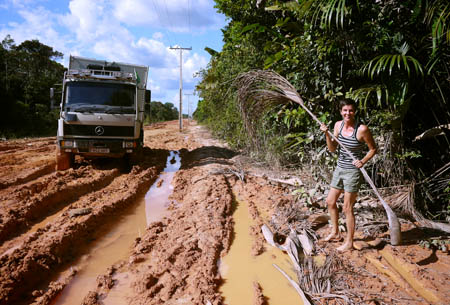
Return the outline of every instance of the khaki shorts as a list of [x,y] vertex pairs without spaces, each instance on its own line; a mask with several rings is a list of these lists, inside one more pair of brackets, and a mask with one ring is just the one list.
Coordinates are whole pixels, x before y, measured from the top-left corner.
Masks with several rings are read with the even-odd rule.
[[358,192],[361,184],[362,178],[362,172],[358,169],[343,169],[337,166],[333,174],[332,180],[330,186],[334,188],[342,190],[342,189],[346,192]]

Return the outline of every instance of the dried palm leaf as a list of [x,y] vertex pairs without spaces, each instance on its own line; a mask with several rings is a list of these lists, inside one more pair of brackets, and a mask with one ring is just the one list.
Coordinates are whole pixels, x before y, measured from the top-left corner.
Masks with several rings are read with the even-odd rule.
[[[292,85],[284,78],[274,71],[268,70],[253,70],[239,75],[235,80],[234,84],[238,90],[238,101],[245,125],[251,136],[255,134],[255,128],[256,124],[261,117],[276,105],[290,103],[294,102],[300,105],[318,124],[323,124],[304,104],[303,100]],[[374,184],[364,168],[360,168],[365,179],[369,184],[381,202],[387,214],[389,223],[391,242],[392,246],[401,244],[401,237],[400,224],[396,215],[380,195]],[[328,133],[355,161],[356,159],[353,155],[329,130]]]

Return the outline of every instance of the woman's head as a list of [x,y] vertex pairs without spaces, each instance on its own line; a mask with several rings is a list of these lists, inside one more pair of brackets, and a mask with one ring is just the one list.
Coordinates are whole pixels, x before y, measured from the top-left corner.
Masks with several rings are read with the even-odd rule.
[[356,109],[356,103],[351,99],[342,99],[339,103],[340,109],[340,113],[344,121],[345,122],[349,122],[350,124],[354,121],[355,117]]
[[341,111],[344,106],[352,105],[355,112],[357,110],[357,106],[354,100],[347,98],[343,99],[342,98],[339,102],[339,108]]

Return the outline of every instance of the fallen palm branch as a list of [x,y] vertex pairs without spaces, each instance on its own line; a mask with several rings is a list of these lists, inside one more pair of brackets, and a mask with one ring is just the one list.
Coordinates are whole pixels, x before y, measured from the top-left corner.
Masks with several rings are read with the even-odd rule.
[[[299,104],[319,125],[323,123],[305,106],[303,101],[295,88],[284,78],[275,72],[268,70],[254,70],[239,75],[236,79],[234,83],[238,90],[238,95],[240,110],[242,114],[245,125],[251,136],[255,134],[255,128],[256,124],[261,117],[276,105],[289,103],[293,102]],[[400,224],[396,215],[381,196],[364,168],[360,168],[365,179],[370,185],[385,209],[388,217],[391,245],[399,245],[401,242],[401,235]],[[356,159],[353,155],[329,130],[328,133],[355,161]]]
[[450,234],[450,225],[447,223],[433,221],[424,217],[422,213],[418,211],[415,207],[415,192],[416,185],[412,184],[406,191],[400,192],[394,195],[397,199],[393,201],[392,207],[397,210],[401,211],[403,214],[413,218],[420,226],[442,231]]
[[304,305],[311,305],[311,304],[308,299],[307,299],[305,294],[298,284],[287,275],[287,273],[283,271],[280,267],[275,264],[273,264],[274,267],[287,278],[290,283],[295,289],[300,296],[302,300]]
[[[439,195],[443,194],[450,183],[450,163],[447,163],[427,178],[420,182],[386,188],[393,195],[385,196],[390,203],[391,208],[404,217],[414,221],[420,226],[445,232],[450,234],[450,227],[449,223],[434,221],[426,218],[423,213],[424,211],[425,201],[432,202],[438,200]],[[374,206],[369,202],[373,202],[372,199],[367,201],[369,205]],[[367,228],[371,224],[365,224],[363,228]]]

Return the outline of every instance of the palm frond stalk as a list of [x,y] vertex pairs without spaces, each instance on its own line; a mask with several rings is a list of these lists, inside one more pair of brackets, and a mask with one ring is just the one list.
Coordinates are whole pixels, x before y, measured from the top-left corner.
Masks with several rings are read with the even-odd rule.
[[[234,84],[238,91],[238,101],[245,125],[251,136],[255,133],[255,128],[256,124],[261,117],[276,105],[289,103],[293,102],[299,104],[319,125],[323,123],[305,106],[303,101],[297,91],[286,79],[275,72],[270,70],[252,70],[241,74],[235,79]],[[364,168],[360,168],[365,179],[372,188],[375,193],[382,204],[387,214],[389,226],[391,245],[399,245],[401,242],[401,233],[400,224],[396,215],[387,203],[383,199],[369,176]],[[329,130],[328,133],[355,161],[356,159],[353,155]]]

